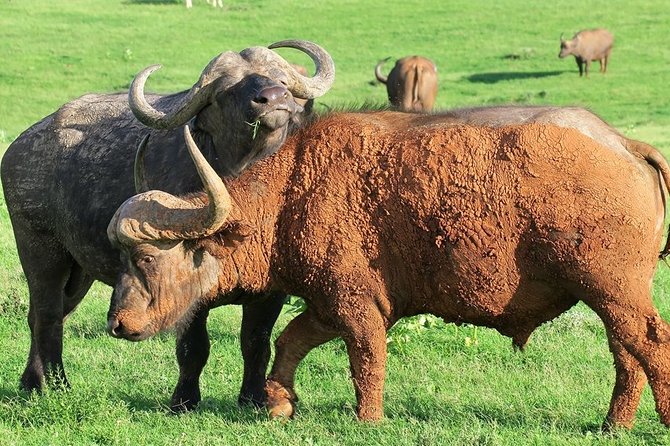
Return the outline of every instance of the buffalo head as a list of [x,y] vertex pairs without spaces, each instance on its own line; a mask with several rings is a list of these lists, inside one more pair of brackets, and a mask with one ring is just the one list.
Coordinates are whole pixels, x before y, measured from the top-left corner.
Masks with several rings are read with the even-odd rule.
[[[207,251],[200,241],[214,234],[226,223],[231,207],[231,198],[222,180],[208,163],[193,141],[189,128],[185,126],[184,131],[188,149],[207,193],[206,197],[197,195],[187,198],[181,198],[161,191],[153,190],[140,193],[130,198],[118,208],[107,229],[109,239],[121,252],[123,266],[115,287],[108,315],[108,330],[111,335],[137,341],[144,339],[181,321],[188,322],[191,311],[197,309],[200,303],[217,295],[220,281],[218,264],[214,256]],[[146,138],[139,148],[137,159],[141,160]],[[135,178],[136,185],[143,185],[143,178]],[[142,169],[136,169],[136,175],[142,175]]]
[[[323,95],[331,86],[334,80],[334,62],[327,52],[312,42],[296,40],[288,40],[271,44],[269,48],[252,47],[239,52],[225,52],[213,59],[202,72],[198,81],[186,92],[162,98],[151,105],[143,93],[147,78],[161,66],[153,65],[140,72],[133,81],[129,93],[130,108],[139,121],[150,127],[158,129],[172,129],[192,121],[193,130],[201,144],[212,144],[217,154],[220,173],[224,175],[236,175],[254,161],[274,153],[284,142],[293,124],[298,125],[303,108],[294,98],[309,100]],[[314,76],[308,77],[301,74],[289,63],[270,49],[288,47],[298,49],[309,55],[315,63],[316,69]]]
[[576,38],[579,36],[576,36],[572,39],[567,40],[563,38],[563,35],[561,35],[560,40],[560,47],[559,58],[564,58],[572,54],[576,43]]

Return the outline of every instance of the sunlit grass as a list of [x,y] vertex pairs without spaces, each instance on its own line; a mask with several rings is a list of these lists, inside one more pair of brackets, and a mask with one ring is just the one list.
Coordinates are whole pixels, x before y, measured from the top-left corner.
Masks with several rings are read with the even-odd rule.
[[[634,430],[609,436],[598,433],[612,392],[614,370],[601,322],[583,304],[534,332],[525,353],[514,352],[509,339],[482,327],[448,325],[433,317],[411,318],[389,332],[384,422],[367,426],[354,419],[355,400],[343,343],[336,340],[313,351],[302,363],[296,380],[300,398],[298,418],[285,424],[268,420],[264,412],[236,406],[242,370],[238,341],[240,308],[224,307],[211,312],[212,353],[202,379],[203,401],[194,413],[173,417],[166,409],[177,376],[173,334],[167,333],[138,344],[115,340],[103,333],[111,289],[97,284],[66,324],[64,361],[72,389],[30,396],[18,390],[18,378],[25,364],[30,337],[26,322],[28,298],[4,201],[0,202],[0,445],[88,444],[283,445],[321,444],[404,445],[610,444],[615,445],[670,444],[669,433],[658,421],[649,389],[645,391]],[[373,81],[373,67],[380,58],[422,54],[436,61],[441,79],[437,108],[506,103],[577,104],[591,108],[628,135],[651,143],[670,155],[670,116],[666,3],[659,0],[640,3],[592,0],[570,4],[512,0],[404,1],[226,1],[223,9],[212,8],[202,0],[186,11],[181,1],[139,0],[0,1],[0,154],[21,131],[69,100],[88,92],[112,92],[126,89],[134,74],[151,63],[164,64],[148,83],[152,91],[173,92],[190,87],[209,60],[221,52],[292,38],[314,39],[332,53],[337,65],[337,80],[331,92],[317,100],[317,107],[386,101],[385,87]],[[617,38],[609,73],[579,80],[573,59],[558,60],[558,35],[593,26],[607,26]],[[670,319],[670,270],[661,263],[654,285],[655,301],[665,319]],[[282,54],[308,66],[305,56],[286,50]],[[274,332],[279,333],[293,314],[284,313]]]

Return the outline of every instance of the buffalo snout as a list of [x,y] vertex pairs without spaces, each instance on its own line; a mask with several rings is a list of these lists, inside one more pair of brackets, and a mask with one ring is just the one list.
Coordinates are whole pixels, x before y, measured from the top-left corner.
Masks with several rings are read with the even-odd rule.
[[264,88],[254,97],[253,102],[260,104],[266,104],[271,106],[275,104],[283,102],[288,100],[290,94],[287,88],[281,85],[277,85],[273,86]]
[[117,313],[116,315],[108,314],[107,329],[108,334],[117,339],[123,339],[131,341],[140,341],[149,337],[151,335],[145,330],[138,330],[131,327],[132,324],[125,323],[122,318],[121,319]]
[[107,330],[108,334],[116,338],[122,338],[123,336],[124,328],[120,321],[115,317],[110,317],[107,322]]

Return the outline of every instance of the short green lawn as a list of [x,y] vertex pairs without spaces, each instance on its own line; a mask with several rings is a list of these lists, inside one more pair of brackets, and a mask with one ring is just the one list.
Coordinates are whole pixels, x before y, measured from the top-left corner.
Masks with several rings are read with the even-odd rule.
[[[212,356],[202,378],[203,401],[194,413],[174,417],[165,410],[177,375],[173,334],[167,333],[137,344],[112,339],[103,332],[111,289],[97,284],[66,324],[64,360],[73,389],[33,397],[18,391],[18,380],[28,354],[27,290],[18,260],[4,200],[0,199],[0,445],[89,444],[289,445],[359,444],[363,445],[670,444],[670,432],[658,422],[650,392],[646,389],[634,429],[611,436],[598,433],[612,392],[614,372],[602,325],[592,312],[581,305],[535,332],[525,353],[513,352],[510,340],[489,329],[444,324],[435,318],[415,317],[400,324],[388,334],[389,358],[385,396],[386,420],[377,424],[359,424],[354,417],[355,400],[343,344],[336,340],[312,352],[300,367],[296,385],[301,397],[298,418],[286,423],[267,420],[266,413],[236,406],[242,368],[238,342],[240,311],[237,307],[218,308],[211,315]],[[535,104],[577,104],[592,109],[629,136],[649,142],[670,156],[670,109],[666,1],[636,2],[589,0],[576,3],[478,0],[370,1],[227,0],[222,10],[197,0],[189,11],[180,1],[158,0],[0,0],[0,152],[26,128],[67,101],[88,92],[111,92],[126,89],[135,73],[154,62],[165,66],[148,81],[151,91],[173,92],[190,87],[208,61],[221,52],[292,38],[312,39],[331,52],[338,66],[334,88],[316,103],[318,107],[386,101],[385,88],[374,81],[373,68],[379,59],[419,53],[436,61],[441,79],[437,108],[510,103]],[[608,75],[598,74],[596,64],[590,79],[579,79],[573,58],[558,60],[559,36],[597,25],[611,28],[616,40]],[[654,285],[655,300],[665,318],[670,321],[670,270],[661,264]],[[306,65],[308,58],[285,49],[281,54]],[[277,334],[293,315],[285,312],[275,330]]]

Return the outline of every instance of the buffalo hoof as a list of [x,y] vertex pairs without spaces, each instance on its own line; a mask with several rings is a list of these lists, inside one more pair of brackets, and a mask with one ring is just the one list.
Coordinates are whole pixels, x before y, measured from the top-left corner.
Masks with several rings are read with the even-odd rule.
[[172,401],[170,405],[170,411],[177,414],[188,412],[193,410],[198,406],[198,401],[181,400],[179,401]]
[[201,399],[200,391],[197,387],[196,389],[189,392],[179,392],[178,393],[176,389],[171,399],[170,410],[174,413],[182,413],[190,411],[195,409]]
[[43,378],[29,374],[23,373],[25,374],[21,377],[19,386],[21,390],[31,393],[34,392],[41,392],[43,388]]
[[267,408],[270,419],[288,419],[293,417],[295,413],[295,402],[297,399],[295,394],[292,389],[288,389],[275,381],[271,380],[268,380],[265,387],[267,395]]
[[360,421],[367,422],[375,422],[379,421],[383,419],[383,409],[375,407],[367,407],[365,408],[359,408],[357,411],[357,416]]
[[292,418],[295,412],[294,407],[292,402],[287,399],[279,401],[273,406],[268,408],[269,417],[272,419],[288,419]]
[[244,394],[240,393],[238,397],[238,405],[244,407],[249,407],[260,408],[266,406],[266,396],[264,392],[260,394]]
[[619,430],[630,430],[633,426],[633,421],[631,420],[621,421],[623,420],[618,420],[607,417],[604,421],[601,427],[601,432],[606,434],[610,434],[614,433]]
[[47,385],[51,390],[66,390],[70,388],[70,385],[64,373],[60,371],[54,372],[50,372],[45,375],[35,372],[34,370],[26,369],[22,375],[20,381],[20,389],[30,393],[34,392],[41,393]]

